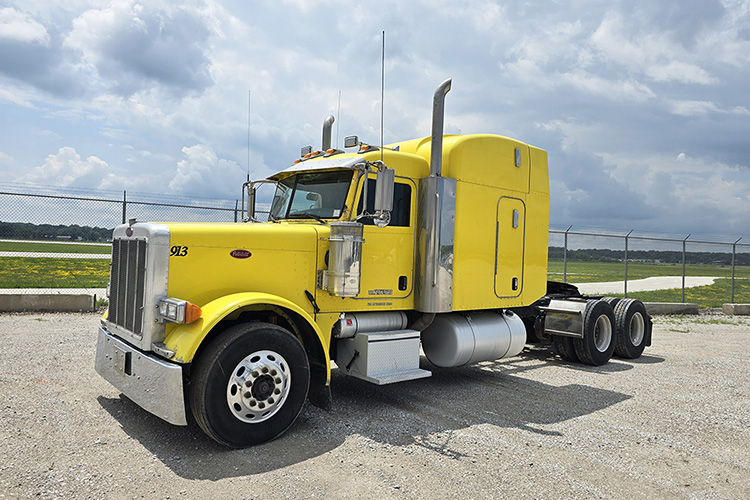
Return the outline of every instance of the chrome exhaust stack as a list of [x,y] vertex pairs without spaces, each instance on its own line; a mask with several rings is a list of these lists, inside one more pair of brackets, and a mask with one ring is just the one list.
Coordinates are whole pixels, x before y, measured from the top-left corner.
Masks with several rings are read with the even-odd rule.
[[452,83],[452,79],[447,79],[439,85],[434,94],[433,101],[432,127],[431,134],[431,148],[430,171],[430,176],[437,177],[441,176],[442,164],[442,151],[444,120],[444,109],[445,97],[450,90]]
[[335,120],[334,115],[328,115],[325,119],[323,124],[322,135],[322,142],[321,151],[325,152],[326,151],[331,148],[332,127]]
[[451,86],[452,80],[448,79],[439,85],[435,92],[433,100],[430,176],[420,179],[420,206],[422,210],[418,213],[417,227],[418,231],[417,264],[415,286],[415,310],[426,313],[441,313],[452,312],[453,254],[456,197],[457,179],[442,177],[442,169],[444,114],[444,99]]

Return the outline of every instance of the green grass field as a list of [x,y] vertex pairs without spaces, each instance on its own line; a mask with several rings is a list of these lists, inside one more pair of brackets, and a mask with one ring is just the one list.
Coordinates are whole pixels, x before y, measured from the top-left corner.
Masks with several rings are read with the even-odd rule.
[[[685,302],[696,303],[701,307],[708,308],[717,308],[730,301],[731,293],[731,279],[721,279],[709,286],[689,288],[685,288]],[[682,302],[682,292],[681,288],[677,289],[628,293],[628,298],[636,298],[645,302]],[[735,279],[734,303],[750,303],[750,279],[746,278]]]
[[105,259],[74,259],[52,258],[0,257],[0,288],[105,288],[109,278],[109,261]]
[[[694,265],[686,264],[685,276],[701,276],[726,277],[717,281],[711,286],[685,288],[685,301],[698,304],[703,308],[718,307],[731,301],[731,266]],[[624,280],[624,264],[620,262],[591,262],[567,261],[567,283],[578,283],[620,281]],[[682,264],[636,263],[628,263],[628,280],[640,279],[655,276],[682,276]],[[627,297],[649,302],[682,302],[682,288],[642,292],[629,292]],[[738,265],[735,269],[735,277],[734,302],[739,303],[750,303],[750,267]],[[548,280],[563,281],[563,261],[550,261],[548,268]]]
[[[578,283],[620,281],[624,280],[624,262],[593,262],[567,261],[567,283]],[[654,263],[628,263],[628,280],[640,279],[655,276],[682,276],[682,264]],[[731,277],[731,266],[687,264],[685,271],[686,276],[700,276]],[[551,260],[548,266],[548,279],[555,281],[563,281],[563,261]],[[735,277],[750,278],[750,267],[744,266],[737,266],[735,270]]]

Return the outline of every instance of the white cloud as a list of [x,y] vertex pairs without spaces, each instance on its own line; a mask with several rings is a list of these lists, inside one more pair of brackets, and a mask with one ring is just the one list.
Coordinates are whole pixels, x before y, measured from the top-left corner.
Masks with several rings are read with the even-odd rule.
[[202,91],[211,85],[210,62],[207,53],[210,38],[215,28],[210,18],[204,18],[196,5],[183,4],[175,7],[170,3],[152,2],[141,4],[131,0],[119,0],[112,2],[104,8],[87,10],[72,21],[73,28],[65,40],[65,46],[80,51],[85,64],[104,86],[124,95],[130,95],[143,91],[155,90],[154,85],[166,87],[180,95],[191,92]]
[[581,72],[571,72],[561,75],[561,80],[589,94],[597,95],[606,99],[643,102],[651,98],[655,97],[655,94],[648,86],[633,79],[623,80],[615,80]]
[[45,27],[40,23],[32,18],[30,14],[19,11],[11,7],[0,8],[0,38],[12,40],[24,43],[32,43],[44,46],[49,46],[50,42],[50,37]]
[[184,147],[182,151],[186,158],[177,163],[177,172],[169,183],[169,192],[176,194],[182,194],[199,195],[205,197],[211,197],[236,198],[240,191],[244,173],[242,168],[234,162],[218,158],[212,148],[199,144],[189,147]]
[[22,96],[20,92],[2,88],[0,88],[0,100],[4,100],[25,108],[33,109],[34,107],[33,103],[26,96]]
[[682,116],[700,116],[712,113],[722,112],[713,102],[707,101],[671,101],[671,113]]
[[646,74],[654,80],[660,82],[676,81],[687,84],[692,83],[706,85],[718,83],[718,79],[712,76],[706,71],[698,66],[693,64],[676,61],[671,61],[664,65],[652,65],[647,68]]
[[63,147],[55,154],[50,154],[42,165],[33,169],[27,174],[21,177],[18,181],[59,186],[98,187],[103,179],[109,174],[109,164],[94,155],[83,160],[73,147]]

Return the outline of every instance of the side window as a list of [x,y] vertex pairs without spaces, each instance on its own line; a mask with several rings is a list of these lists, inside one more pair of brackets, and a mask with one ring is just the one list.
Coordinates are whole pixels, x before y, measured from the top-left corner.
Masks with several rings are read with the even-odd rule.
[[[402,227],[410,227],[411,190],[411,185],[397,182],[394,187],[393,209],[391,213],[391,221],[389,226]],[[374,209],[375,187],[376,183],[374,179],[368,179],[367,208],[368,213],[375,213]],[[364,218],[359,220],[365,225],[373,225],[372,219],[368,218]],[[358,214],[362,212],[362,199],[360,198],[357,210]]]

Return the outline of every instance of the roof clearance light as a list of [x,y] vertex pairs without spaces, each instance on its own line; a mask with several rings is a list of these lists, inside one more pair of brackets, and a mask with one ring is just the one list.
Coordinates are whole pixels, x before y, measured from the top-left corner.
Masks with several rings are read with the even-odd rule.
[[200,318],[202,314],[200,307],[187,301],[167,297],[159,300],[157,304],[158,312],[162,319],[168,322],[189,324],[194,322]]

